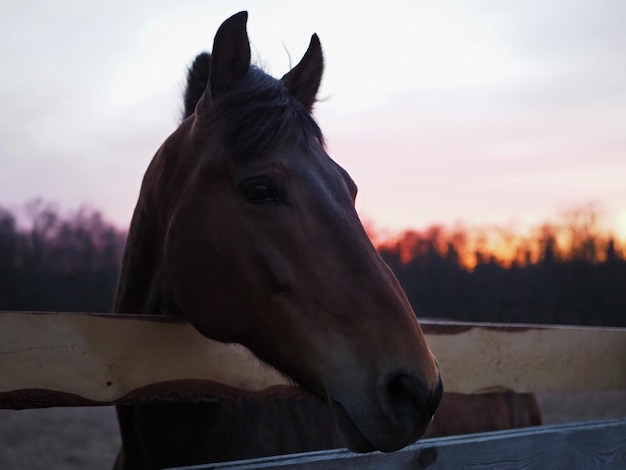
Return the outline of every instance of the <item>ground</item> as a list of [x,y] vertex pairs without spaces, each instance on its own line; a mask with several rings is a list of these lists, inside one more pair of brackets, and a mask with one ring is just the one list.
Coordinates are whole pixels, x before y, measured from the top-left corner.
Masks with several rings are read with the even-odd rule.
[[[76,470],[80,469],[109,470],[112,466],[119,444],[114,408],[107,407],[97,408],[58,408],[17,411],[0,410],[0,470]],[[545,423],[549,424],[580,420],[606,419],[622,417],[626,417],[626,391],[614,392],[563,394],[541,394],[539,398]]]

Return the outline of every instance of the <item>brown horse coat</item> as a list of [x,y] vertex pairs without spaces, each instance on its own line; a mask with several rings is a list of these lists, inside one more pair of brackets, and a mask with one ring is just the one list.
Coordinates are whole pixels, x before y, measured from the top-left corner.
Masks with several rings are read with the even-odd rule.
[[[251,64],[245,11],[226,20],[217,31],[212,51],[195,61],[204,64],[202,84],[188,87],[186,118],[156,153],[146,172],[128,235],[114,311],[184,317],[202,334],[218,341],[239,343],[323,402],[345,445],[356,451],[395,451],[423,436],[441,399],[443,389],[436,360],[429,349],[415,315],[395,276],[370,241],[355,210],[356,183],[326,152],[323,136],[311,114],[323,73],[323,57],[319,39],[314,34],[302,60],[279,81]],[[289,422],[272,424],[293,434],[293,417],[305,417],[294,410],[282,413],[284,403],[275,402],[263,408],[227,402],[202,404],[121,406],[117,409],[122,441],[116,469],[144,470],[204,463],[234,456],[224,450],[238,444],[237,457],[279,451],[269,434],[258,431],[251,415],[275,410],[274,417],[282,416]],[[269,438],[262,450],[240,432]],[[319,413],[320,427],[327,429],[328,419]],[[237,427],[223,426],[225,420]]]

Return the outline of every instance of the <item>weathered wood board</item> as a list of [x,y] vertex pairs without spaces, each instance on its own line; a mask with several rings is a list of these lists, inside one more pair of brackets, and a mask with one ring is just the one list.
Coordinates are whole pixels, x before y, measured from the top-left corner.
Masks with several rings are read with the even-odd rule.
[[[203,337],[187,323],[145,316],[54,313],[0,312],[0,408],[29,408],[51,406],[98,405],[171,400],[205,400],[214,397],[247,396],[258,394],[299,394],[299,390],[274,369],[260,361],[242,345],[220,343]],[[478,393],[499,390],[527,392],[603,390],[626,389],[626,329],[520,326],[438,322],[421,322],[429,344],[439,361],[446,391],[464,393]]]
[[626,419],[618,420],[577,423],[449,437],[422,440],[395,453],[385,454],[378,452],[367,454],[357,454],[342,450],[322,451],[232,462],[178,468],[177,470],[258,470],[262,469],[287,470],[308,469],[312,470],[325,469],[393,470],[404,469],[417,470],[427,468],[431,470],[483,469],[581,469],[585,468],[626,469]]

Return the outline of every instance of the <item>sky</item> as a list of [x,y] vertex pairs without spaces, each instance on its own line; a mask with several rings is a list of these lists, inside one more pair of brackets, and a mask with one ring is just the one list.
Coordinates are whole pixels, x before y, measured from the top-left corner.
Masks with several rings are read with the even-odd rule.
[[3,0],[0,9],[0,205],[13,210],[37,195],[70,208],[85,204],[101,209],[108,219],[123,227],[128,226],[145,169],[155,152],[180,121],[186,67],[199,51],[210,50],[217,26],[230,15],[244,9],[249,11],[248,29],[255,61],[275,76],[281,76],[303,55],[312,33],[319,33],[327,65],[315,114],[326,137],[330,155],[348,171],[359,186],[357,207],[363,218],[380,230],[392,232],[435,224],[515,224],[520,227],[536,224],[572,207],[593,204],[601,210],[603,225],[626,240],[626,4],[623,0],[423,1],[185,1]]

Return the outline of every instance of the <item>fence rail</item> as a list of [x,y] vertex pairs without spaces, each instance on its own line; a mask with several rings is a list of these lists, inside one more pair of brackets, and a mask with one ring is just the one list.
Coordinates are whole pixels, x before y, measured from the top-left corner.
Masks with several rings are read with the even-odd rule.
[[[64,313],[0,312],[0,408],[30,408],[56,406],[104,405],[158,401],[201,401],[210,397],[297,394],[298,389],[290,385],[281,374],[260,361],[243,346],[216,342],[203,337],[186,322],[146,316]],[[505,325],[423,321],[422,325],[428,342],[438,359],[447,392],[478,393],[501,390],[522,392],[612,390],[626,389],[626,328],[590,328],[531,325]]]
[[571,469],[626,469],[626,419],[566,424],[441,438],[425,439],[392,454],[373,453],[369,454],[357,454],[342,450],[323,451],[180,468],[176,470],[258,470],[262,469],[285,470],[308,469],[312,470],[325,469],[393,470],[404,469],[417,470],[427,468],[431,470],[479,468],[483,470],[498,469],[544,469],[548,468]]

